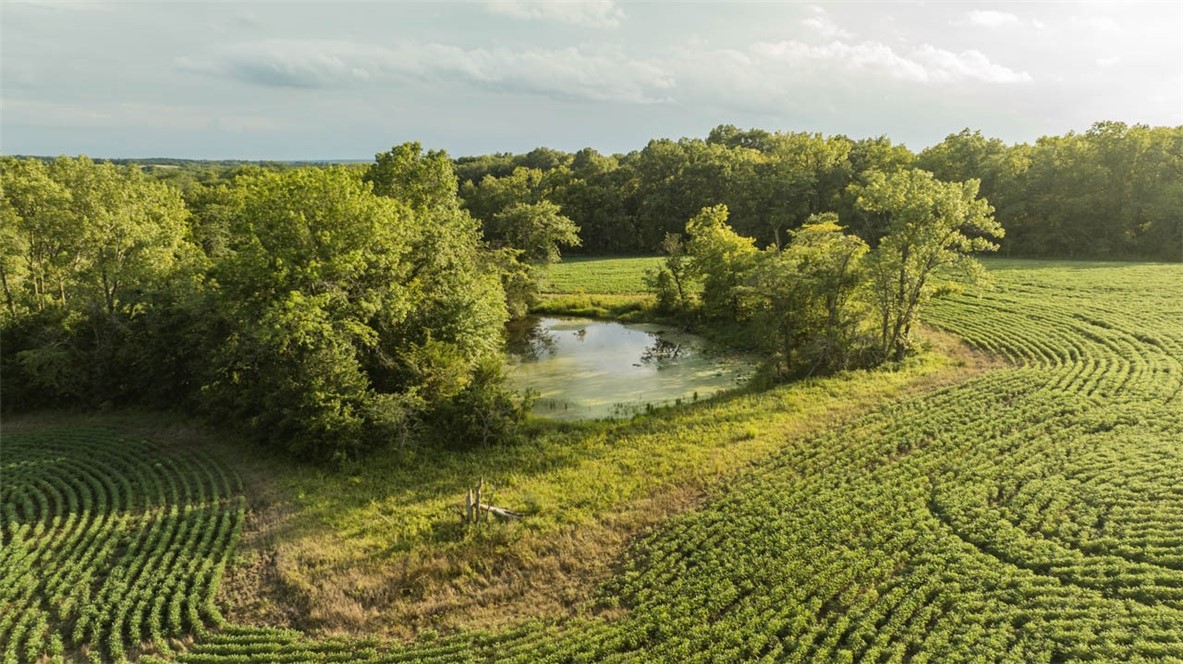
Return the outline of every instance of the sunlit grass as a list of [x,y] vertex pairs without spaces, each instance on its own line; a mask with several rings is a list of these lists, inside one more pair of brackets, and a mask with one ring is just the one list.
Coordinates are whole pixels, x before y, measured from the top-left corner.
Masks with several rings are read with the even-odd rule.
[[624,257],[616,258],[570,257],[549,267],[542,291],[548,294],[634,294],[647,292],[643,280],[645,270],[659,267],[662,257]]
[[793,436],[833,420],[901,392],[912,381],[950,367],[953,361],[937,353],[926,353],[895,371],[850,372],[837,377],[807,381],[757,393],[740,393],[703,403],[670,408],[622,422],[599,421],[569,424],[537,421],[522,444],[459,450],[408,450],[381,455],[346,469],[344,479],[337,473],[294,466],[280,481],[296,499],[303,517],[330,527],[323,535],[347,544],[355,553],[384,554],[426,545],[456,546],[464,542],[457,511],[467,488],[483,477],[494,490],[497,504],[530,514],[522,523],[505,527],[540,534],[566,524],[583,524],[642,495],[685,482],[707,483],[791,442]]

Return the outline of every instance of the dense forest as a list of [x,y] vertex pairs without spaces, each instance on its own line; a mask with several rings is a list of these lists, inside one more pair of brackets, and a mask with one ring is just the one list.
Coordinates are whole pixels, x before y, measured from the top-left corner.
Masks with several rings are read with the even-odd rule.
[[719,126],[704,139],[652,140],[643,150],[608,157],[588,148],[572,154],[541,148],[522,155],[499,154],[456,160],[465,205],[478,219],[487,220],[512,200],[553,200],[582,230],[579,251],[592,255],[655,252],[668,232],[680,232],[684,222],[704,207],[727,204],[733,228],[762,246],[783,241],[787,233],[816,213],[836,212],[844,225],[873,244],[884,220],[858,207],[855,186],[865,184],[870,174],[920,168],[947,182],[980,180],[980,194],[994,206],[996,219],[1008,230],[999,250],[1004,256],[1183,260],[1183,127],[1151,127],[1103,121],[1083,133],[1044,137],[1033,144],[1010,145],[968,129],[916,154],[884,137],[861,139],[806,133],[776,133]]
[[776,378],[785,378],[900,360],[908,351],[916,314],[935,293],[955,287],[950,267],[974,277],[972,253],[999,248],[1012,255],[1183,259],[1183,129],[1102,123],[1085,132],[1012,147],[966,130],[916,155],[884,138],[863,140],[718,127],[706,139],[654,140],[641,151],[609,157],[586,148],[573,155],[543,148],[524,154],[457,159],[410,142],[379,154],[371,164],[315,165],[183,162],[124,165],[81,158],[3,158],[0,198],[3,405],[7,410],[66,405],[101,407],[135,404],[193,410],[303,458],[345,459],[379,446],[429,438],[443,445],[471,445],[514,437],[526,404],[503,387],[503,325],[534,305],[543,268],[565,252],[664,254],[664,266],[649,276],[659,312],[687,321],[739,323],[760,341]]

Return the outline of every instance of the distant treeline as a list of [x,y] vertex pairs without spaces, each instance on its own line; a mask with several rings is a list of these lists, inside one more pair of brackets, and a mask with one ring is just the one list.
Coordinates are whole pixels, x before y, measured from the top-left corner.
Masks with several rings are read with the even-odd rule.
[[978,178],[981,195],[989,201],[1006,232],[1000,252],[1010,256],[1183,260],[1183,127],[1152,127],[1102,121],[1085,132],[1040,138],[1033,144],[1010,145],[968,129],[916,154],[884,137],[854,140],[844,136],[743,130],[727,125],[714,128],[706,139],[653,140],[642,150],[609,157],[589,148],[571,154],[542,147],[521,155],[496,154],[455,160],[464,204],[475,217],[485,221],[512,202],[550,200],[581,228],[579,252],[590,254],[655,253],[667,233],[681,231],[686,220],[705,207],[725,203],[733,229],[763,245],[783,243],[787,232],[801,226],[811,215],[836,211],[842,225],[873,244],[887,221],[858,208],[852,185],[865,185],[871,173],[920,168],[949,183]]
[[[590,255],[655,253],[668,232],[680,232],[686,221],[704,207],[727,204],[733,229],[765,246],[777,244],[813,214],[837,212],[843,226],[873,244],[887,221],[857,209],[853,185],[865,185],[872,172],[892,173],[913,168],[929,171],[944,182],[980,179],[980,195],[989,201],[1007,234],[1000,244],[1003,256],[1183,261],[1183,127],[1154,127],[1099,121],[1086,132],[1042,137],[1033,144],[1012,144],[966,129],[917,154],[885,137],[854,139],[843,136],[717,126],[706,138],[654,139],[641,150],[606,156],[589,147],[572,153],[541,147],[524,154],[501,153],[453,159],[462,205],[485,225],[512,204],[551,202],[580,228],[580,246],[570,252]],[[361,172],[366,164],[309,160],[300,162],[150,158],[104,160],[117,165],[139,164],[148,175],[183,189],[229,181],[243,173],[342,163]]]

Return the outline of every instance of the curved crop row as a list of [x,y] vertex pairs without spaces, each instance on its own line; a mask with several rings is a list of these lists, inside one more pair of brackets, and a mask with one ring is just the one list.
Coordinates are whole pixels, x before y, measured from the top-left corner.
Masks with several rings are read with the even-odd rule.
[[0,643],[7,662],[79,656],[94,661],[123,661],[147,650],[169,650],[171,640],[219,626],[224,622],[212,600],[224,566],[242,525],[243,503],[239,482],[205,457],[161,452],[150,445],[102,430],[63,429],[5,434],[0,502],[3,506],[0,524]]

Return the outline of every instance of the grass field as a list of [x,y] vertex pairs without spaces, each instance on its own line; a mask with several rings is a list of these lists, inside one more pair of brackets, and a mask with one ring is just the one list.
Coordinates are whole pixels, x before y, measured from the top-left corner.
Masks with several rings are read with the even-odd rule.
[[657,268],[662,262],[662,257],[638,257],[596,258],[570,257],[549,268],[542,291],[547,294],[572,294],[577,293],[619,295],[646,293],[643,280],[644,270]]
[[[266,462],[224,446],[167,446],[77,426],[5,425],[3,459],[3,549],[0,553],[0,641],[9,662],[82,652],[104,661],[138,655],[190,662],[305,661],[869,661],[1150,661],[1183,659],[1183,307],[1183,266],[994,260],[994,288],[936,302],[924,319],[1002,360],[991,365],[947,343],[900,371],[843,376],[671,410],[627,422],[538,426],[527,445],[479,452],[388,455],[338,475]],[[521,523],[465,533],[451,510],[480,475],[496,487],[496,503],[531,512]],[[564,289],[624,295],[648,259],[621,259],[601,275],[593,260],[568,263]],[[344,636],[326,639],[272,627],[231,626],[248,621],[372,635],[418,635],[411,643]],[[51,582],[41,571],[61,568],[79,576]],[[220,603],[210,599],[228,557]],[[241,518],[245,542],[230,559]],[[147,568],[161,581],[129,581]]]

